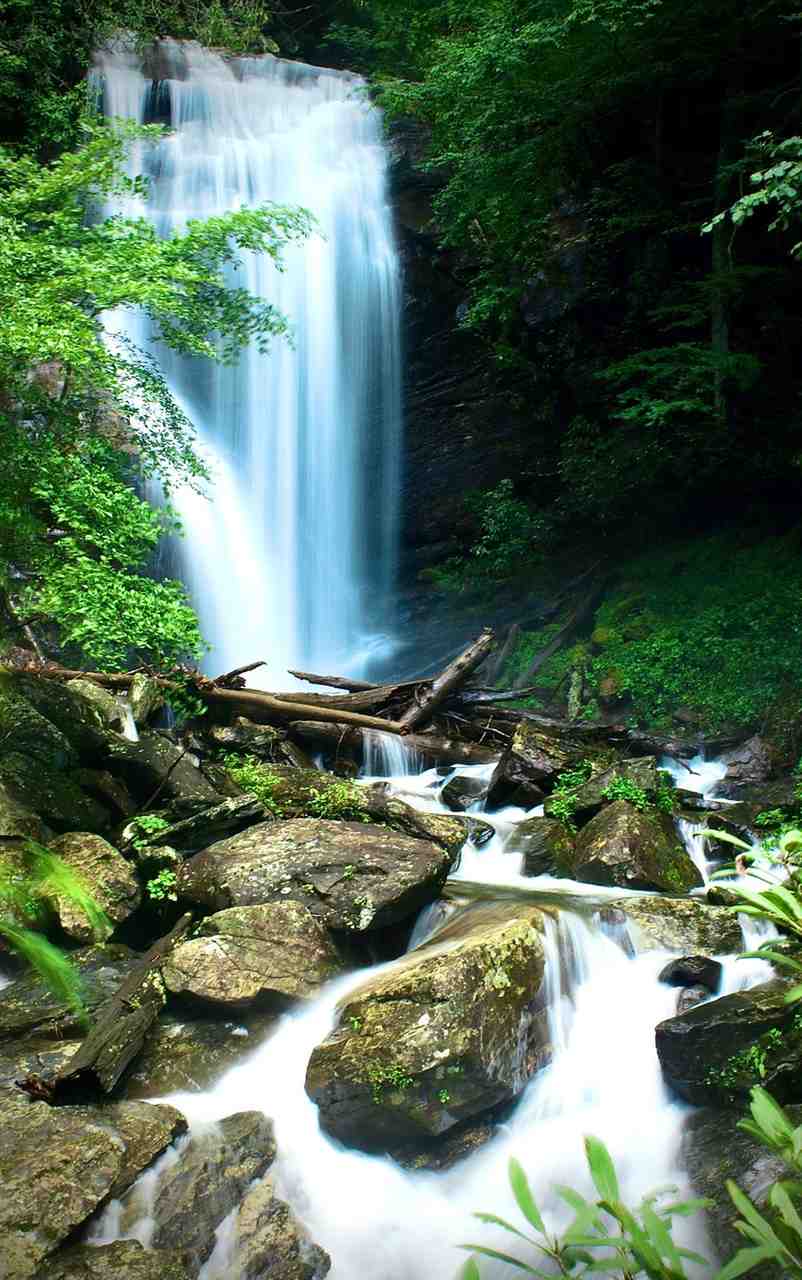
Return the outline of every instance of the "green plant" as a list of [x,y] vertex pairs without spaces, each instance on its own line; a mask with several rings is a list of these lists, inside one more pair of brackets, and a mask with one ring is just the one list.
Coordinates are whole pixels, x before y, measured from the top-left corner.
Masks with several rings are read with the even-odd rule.
[[574,829],[574,816],[578,801],[577,792],[593,775],[593,766],[591,761],[582,761],[576,766],[561,773],[549,800],[549,814],[570,829]]
[[366,1072],[366,1078],[371,1088],[373,1101],[379,1106],[382,1102],[385,1089],[400,1090],[404,1091],[414,1086],[414,1081],[407,1071],[399,1065],[388,1066],[376,1063],[369,1063]]
[[244,791],[254,795],[264,808],[277,817],[283,816],[283,811],[274,797],[274,790],[281,785],[282,779],[254,756],[229,753],[223,756],[223,765],[235,783]]
[[169,828],[170,822],[159,814],[141,814],[132,819],[130,824],[131,836],[131,845],[140,853],[150,847],[152,841],[152,837],[158,835]]
[[[529,1256],[539,1255],[547,1269],[534,1266],[522,1259],[476,1244],[463,1245],[474,1253],[501,1262],[535,1277],[583,1276],[601,1272],[631,1278],[644,1275],[653,1280],[685,1280],[687,1262],[705,1265],[705,1258],[674,1243],[672,1232],[674,1217],[691,1215],[708,1202],[701,1200],[677,1201],[671,1198],[673,1188],[646,1196],[637,1208],[629,1208],[622,1200],[614,1164],[605,1145],[595,1137],[585,1138],[586,1159],[598,1198],[591,1202],[569,1187],[559,1186],[553,1188],[575,1215],[569,1227],[559,1235],[548,1231],[521,1164],[513,1158],[509,1165],[509,1181],[518,1206],[535,1235],[530,1235],[493,1214],[477,1213],[478,1220],[500,1227],[526,1242]],[[462,1280],[480,1280],[478,1260],[471,1258],[461,1272]]]
[[[365,807],[365,797],[357,784],[347,781],[329,783],[324,789],[311,789],[308,807],[312,815],[321,818],[369,822],[370,818]],[[355,868],[346,867],[343,874],[345,878],[351,878],[355,872]]]
[[629,779],[624,777],[618,777],[613,780],[603,793],[604,798],[611,801],[622,800],[627,802],[639,811],[645,811],[651,807],[651,803],[645,790]]
[[197,690],[196,681],[199,673],[175,667],[169,671],[169,682],[164,686],[165,700],[173,713],[178,726],[202,717],[207,713],[207,707]]
[[176,889],[177,881],[177,875],[175,871],[165,867],[154,877],[147,882],[146,887],[149,898],[155,902],[162,902],[167,901],[176,902],[178,897]]
[[437,1096],[438,1100],[444,1105],[448,1105],[451,1100],[451,1095],[447,1089],[442,1089],[438,1091]]

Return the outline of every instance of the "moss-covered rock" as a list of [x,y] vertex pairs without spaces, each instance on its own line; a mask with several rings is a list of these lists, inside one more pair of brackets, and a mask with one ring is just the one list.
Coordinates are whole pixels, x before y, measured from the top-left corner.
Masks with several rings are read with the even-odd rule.
[[724,996],[660,1023],[656,1031],[656,1047],[665,1079],[680,1096],[697,1104],[727,1105],[743,1099],[755,1085],[762,1085],[781,1099],[802,1100],[802,1014],[797,1007],[784,1001],[789,985],[784,981],[774,980],[751,989]]
[[169,805],[175,812],[175,817],[183,817],[220,803],[223,797],[207,779],[191,756],[162,734],[149,730],[143,730],[137,743],[118,737],[109,740],[108,769],[122,779],[134,795],[146,803],[158,790],[160,803]]
[[583,882],[627,888],[657,889],[682,894],[702,884],[701,875],[677,837],[672,821],[666,814],[639,811],[624,800],[618,800],[605,807],[582,829],[573,848],[558,866],[562,873]]
[[145,726],[164,705],[165,700],[163,690],[157,680],[142,673],[138,673],[133,676],[128,695],[132,714],[135,724],[140,728]]
[[130,850],[137,861],[146,861],[165,846],[186,855],[201,851],[211,844],[235,834],[258,822],[263,822],[270,817],[260,802],[252,795],[240,795],[226,800],[172,824],[166,819],[152,830],[146,830],[140,822],[130,822],[122,832],[122,843],[126,851]]
[[306,819],[261,823],[192,857],[178,872],[178,891],[186,900],[218,910],[290,899],[300,901],[323,923],[332,928],[360,933],[404,920],[438,897],[451,863],[451,857],[441,846],[368,823]]
[[4,684],[15,696],[23,699],[62,733],[77,754],[88,761],[93,757],[101,757],[106,750],[107,734],[102,718],[94,705],[75,690],[56,680],[27,673],[14,673]]
[[66,1249],[49,1258],[34,1280],[194,1280],[193,1274],[178,1252],[167,1250],[146,1250],[138,1241],[126,1240],[98,1246],[82,1245]]
[[736,915],[724,907],[711,905],[697,898],[681,898],[646,895],[619,899],[607,905],[606,912],[617,911],[626,917],[633,929],[639,950],[661,949],[688,953],[733,954],[743,950],[741,930]]
[[590,760],[599,771],[613,762],[613,753],[605,748],[582,743],[556,728],[549,729],[523,719],[516,728],[510,747],[502,756],[491,779],[487,800],[488,805],[494,807],[513,804],[528,808],[539,803],[558,780],[560,774],[583,761]]
[[53,768],[64,769],[77,763],[77,754],[69,741],[59,729],[42,715],[23,697],[10,677],[0,675],[0,734],[3,746],[3,755],[14,752]]
[[559,821],[545,816],[530,818],[515,826],[506,845],[507,852],[521,854],[523,859],[522,874],[529,876],[538,876],[552,873],[558,865],[564,865],[570,861],[576,836]]
[[[657,795],[659,781],[656,758],[652,757],[641,757],[618,762],[608,768],[598,770],[584,783],[573,791],[573,812],[578,823],[584,823],[601,810],[611,799],[609,794],[616,784],[625,784],[642,794],[645,799],[653,801]],[[557,802],[554,797],[548,797],[544,805],[544,813],[549,816]]]
[[268,1176],[247,1191],[238,1208],[233,1228],[238,1280],[323,1280],[330,1270],[331,1262],[327,1254],[310,1240],[286,1203],[277,1196],[272,1178]]
[[0,785],[22,807],[37,814],[45,823],[57,831],[79,830],[101,832],[108,830],[111,820],[109,810],[94,797],[84,791],[72,773],[17,752],[0,754]]
[[296,901],[281,901],[255,906],[231,908],[207,918],[202,924],[198,936],[176,947],[162,971],[169,992],[222,1007],[241,1008],[311,997],[322,984],[342,971],[344,964],[329,933],[301,903]]
[[[0,1041],[32,1033],[40,1037],[59,1038],[86,1031],[80,1013],[51,991],[36,973],[27,973],[0,990]],[[90,1013],[113,994],[138,961],[138,956],[125,945],[106,944],[83,948],[73,954],[71,958],[80,976],[85,1007]]]
[[544,971],[543,913],[535,907],[518,904],[482,904],[449,923],[432,944],[421,947],[350,995],[340,1009],[337,1029],[311,1053],[306,1090],[319,1107],[322,1127],[345,1143],[370,1150],[443,1134],[465,1118],[482,1112],[515,1095],[550,1053],[540,990]]
[[[63,835],[51,843],[50,849],[81,878],[97,904],[113,924],[123,923],[140,904],[141,894],[139,883],[130,866],[117,850],[99,835],[75,832]],[[92,923],[83,911],[69,898],[57,897],[54,902],[55,910],[61,924],[68,936],[80,942],[100,941],[94,934]]]
[[67,682],[65,687],[93,706],[99,715],[102,725],[106,728],[116,733],[122,733],[124,722],[124,708],[120,700],[110,691],[94,681],[84,677],[78,677]]

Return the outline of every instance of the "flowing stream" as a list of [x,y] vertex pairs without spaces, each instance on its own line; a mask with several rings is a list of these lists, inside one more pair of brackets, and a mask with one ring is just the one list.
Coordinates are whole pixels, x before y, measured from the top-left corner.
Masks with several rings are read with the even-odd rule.
[[154,354],[175,396],[199,430],[199,446],[213,473],[213,500],[186,489],[173,496],[187,535],[173,547],[169,567],[187,583],[218,671],[261,658],[282,672],[291,666],[359,674],[392,643],[391,591],[395,570],[400,484],[400,276],[386,189],[387,156],[379,114],[369,106],[359,77],[272,58],[229,58],[187,42],[161,41],[146,64],[125,47],[97,55],[95,75],[107,115],[170,126],[164,140],[135,147],[130,169],[148,177],[149,197],[115,206],[120,213],[151,218],[161,235],[183,228],[188,220],[272,202],[309,209],[318,226],[307,242],[287,248],[282,273],[267,256],[244,253],[231,282],[272,304],[291,320],[292,342],[276,339],[266,356],[249,347],[233,368],[184,359],[154,344],[144,319],[131,313],[108,317],[110,340],[127,340]]
[[[273,1118],[279,1155],[270,1175],[314,1240],[332,1255],[331,1280],[453,1280],[466,1255],[458,1246],[468,1240],[515,1253],[514,1241],[499,1230],[474,1221],[476,1209],[520,1221],[506,1178],[506,1164],[513,1154],[522,1162],[548,1224],[564,1224],[567,1211],[553,1190],[555,1182],[591,1192],[583,1151],[583,1136],[594,1133],[608,1144],[616,1160],[624,1194],[633,1200],[668,1182],[687,1192],[679,1155],[683,1121],[689,1109],[672,1097],[663,1083],[654,1046],[654,1025],[675,1012],[678,991],[657,980],[672,952],[640,949],[637,929],[605,926],[598,910],[606,898],[626,899],[627,893],[548,877],[523,878],[514,844],[515,826],[534,813],[511,809],[485,815],[480,799],[471,811],[494,827],[494,838],[478,849],[468,840],[451,886],[458,898],[460,883],[483,884],[486,897],[513,888],[558,907],[556,918],[547,920],[545,992],[554,1059],[527,1085],[508,1121],[486,1145],[446,1172],[408,1172],[389,1158],[347,1150],[324,1134],[304,1087],[308,1056],[336,1023],[339,1002],[386,965],[359,971],[330,983],[310,1005],[284,1016],[269,1040],[205,1092],[175,1094],[163,1099],[181,1108],[196,1131],[234,1112],[257,1108]],[[98,1242],[129,1236],[149,1242],[161,1170],[181,1159],[179,1143],[124,1198],[107,1209],[93,1237]],[[386,779],[392,791],[421,810],[449,812],[439,796],[448,780],[487,773],[487,767],[456,766],[452,771],[400,772]],[[216,1245],[202,1272],[202,1280],[239,1280],[236,1209],[218,1227]],[[723,955],[723,992],[764,981],[769,967]],[[409,947],[429,942],[456,908],[452,899],[423,910]],[[679,1238],[713,1257],[698,1218],[678,1225]],[[483,1278],[501,1280],[512,1273],[501,1264],[482,1262]],[[382,738],[375,746],[368,768],[399,761],[382,753]]]

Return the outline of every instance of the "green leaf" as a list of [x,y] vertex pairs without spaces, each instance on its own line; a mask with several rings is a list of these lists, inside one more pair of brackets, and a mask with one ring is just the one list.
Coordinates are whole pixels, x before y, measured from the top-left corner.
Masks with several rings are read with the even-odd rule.
[[588,1135],[585,1139],[585,1151],[592,1178],[601,1198],[610,1201],[617,1201],[620,1195],[617,1177],[612,1159],[605,1145],[599,1139]]
[[532,1194],[523,1168],[515,1158],[511,1158],[508,1167],[508,1174],[511,1187],[519,1208],[523,1214],[539,1233],[545,1235],[546,1229],[542,1218]]
[[738,1277],[745,1274],[766,1261],[770,1260],[773,1256],[773,1252],[770,1248],[763,1246],[751,1248],[743,1248],[738,1251],[731,1260],[716,1273],[715,1280],[734,1280]]

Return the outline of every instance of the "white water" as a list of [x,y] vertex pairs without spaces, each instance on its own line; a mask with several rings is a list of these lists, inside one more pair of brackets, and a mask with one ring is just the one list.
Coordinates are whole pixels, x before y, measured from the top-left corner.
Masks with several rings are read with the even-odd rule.
[[[291,320],[294,344],[276,340],[267,356],[249,348],[233,369],[179,358],[163,348],[153,348],[177,399],[199,430],[199,444],[213,471],[213,501],[188,490],[173,496],[187,533],[176,552],[178,575],[188,584],[218,671],[261,657],[280,670],[293,666],[360,673],[387,644],[397,536],[400,440],[400,280],[386,191],[386,156],[378,113],[369,106],[359,77],[272,58],[226,58],[193,44],[162,41],[153,55],[161,67],[158,89],[135,55],[119,50],[96,58],[106,114],[143,121],[156,112],[173,130],[162,142],[138,146],[132,168],[149,176],[148,202],[128,201],[123,212],[152,219],[162,235],[183,227],[188,219],[271,202],[307,208],[317,218],[318,233],[285,251],[286,270],[279,274],[269,257],[245,254],[232,282],[273,304]],[[113,316],[108,327],[146,349],[152,345],[140,316]]]

